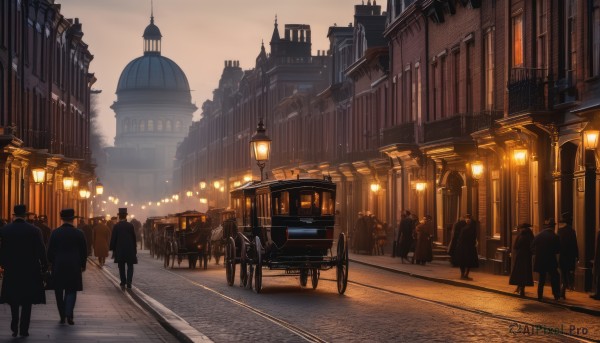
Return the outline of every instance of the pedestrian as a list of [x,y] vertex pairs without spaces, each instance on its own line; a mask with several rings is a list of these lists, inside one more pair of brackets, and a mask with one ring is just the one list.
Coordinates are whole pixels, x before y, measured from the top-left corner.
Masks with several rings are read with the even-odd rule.
[[109,248],[111,236],[111,231],[106,224],[104,219],[100,219],[93,229],[93,240],[94,254],[98,259],[98,263],[101,268],[105,265],[105,261],[109,254]]
[[544,287],[546,280],[546,275],[549,274],[552,287],[552,292],[555,300],[560,300],[560,282],[559,275],[557,270],[558,264],[556,256],[560,251],[560,242],[559,238],[554,231],[555,222],[553,218],[550,218],[545,221],[544,228],[535,238],[532,244],[532,251],[535,256],[534,261],[534,271],[539,273],[538,286],[538,300],[542,300]]
[[[124,290],[126,285],[127,289],[132,289],[132,281],[134,269],[133,264],[137,264],[137,249],[135,232],[132,224],[127,221],[127,208],[119,208],[118,216],[119,220],[114,226],[111,237],[110,250],[113,251],[114,258],[114,262],[118,264],[120,279],[120,287]],[[127,272],[125,269],[127,266]]]
[[561,280],[561,297],[566,300],[566,290],[568,289],[572,290],[573,288],[574,271],[579,258],[579,254],[576,233],[572,226],[572,216],[567,212],[561,215],[561,219],[559,223],[558,235],[560,243],[559,265]]
[[92,226],[88,223],[86,223],[84,218],[80,216],[79,220],[79,224],[78,227],[84,234],[86,240],[86,244],[88,255],[89,256],[91,256],[92,252],[93,238],[93,231]]
[[401,259],[401,263],[408,262],[408,254],[410,251],[413,244],[414,227],[414,223],[411,217],[410,211],[406,211],[401,215],[401,219],[399,227],[397,250],[397,254]]
[[465,214],[465,224],[460,231],[460,232],[456,246],[455,257],[455,262],[457,266],[459,266],[461,273],[461,279],[466,280],[473,280],[469,276],[470,270],[479,266],[478,259],[477,245],[478,229],[477,221],[473,219],[470,214]]
[[83,290],[82,272],[86,270],[87,255],[87,244],[83,232],[75,228],[73,224],[75,217],[75,211],[69,207],[60,211],[60,217],[62,221],[62,225],[53,231],[49,241],[48,252],[48,258],[51,265],[55,296],[60,319],[60,324],[64,324],[66,319],[69,325],[74,325],[74,309],[76,302],[77,292]]
[[450,261],[452,266],[457,266],[455,255],[456,251],[456,246],[458,242],[461,230],[466,224],[464,217],[459,217],[456,223],[452,225],[450,242],[448,246],[447,252],[450,257]]
[[596,288],[595,294],[590,295],[591,298],[596,300],[600,300],[600,228],[598,232],[597,232],[595,248],[594,262],[593,267],[593,272]]
[[417,264],[425,265],[427,262],[431,262],[433,258],[432,245],[433,228],[433,224],[432,219],[430,215],[425,215],[422,219],[419,225],[417,225],[415,229],[416,239],[416,245],[414,254],[414,258]]
[[47,216],[45,215],[39,215],[36,224],[36,226],[41,230],[44,243],[45,246],[47,247],[50,236],[52,232],[52,230],[48,227],[47,222]]
[[514,265],[509,280],[509,284],[518,286],[514,292],[524,296],[525,294],[525,286],[533,286],[532,255],[531,246],[534,239],[533,233],[531,229],[531,225],[527,223],[524,223],[518,226],[519,232],[515,241],[513,248]]
[[366,211],[366,214],[364,218],[365,222],[364,230],[362,234],[361,242],[363,250],[365,250],[368,255],[373,255],[374,247],[374,239],[375,225],[376,225],[373,214],[369,211]]
[[366,231],[366,224],[363,212],[359,212],[357,220],[355,223],[353,232],[352,237],[352,244],[354,253],[359,253],[362,247],[362,242],[363,236]]
[[13,222],[0,228],[0,264],[4,270],[4,274],[0,296],[0,303],[9,303],[11,310],[11,326],[12,336],[16,337],[19,332],[22,337],[29,337],[29,330],[32,306],[34,304],[46,304],[42,275],[47,269],[46,253],[41,231],[36,227],[25,221],[27,211],[25,205],[15,205],[13,213]]
[[136,236],[136,244],[140,243],[141,241],[141,229],[142,225],[140,221],[134,218],[131,221],[132,226],[133,224],[135,234]]

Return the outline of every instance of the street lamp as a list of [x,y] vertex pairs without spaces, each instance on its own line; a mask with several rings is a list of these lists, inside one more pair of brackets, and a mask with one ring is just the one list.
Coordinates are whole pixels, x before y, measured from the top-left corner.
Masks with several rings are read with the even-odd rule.
[[199,184],[201,190],[202,188],[202,190],[206,188],[206,182],[204,181],[201,181]]
[[220,182],[217,180],[213,182],[213,185],[215,189],[219,189],[221,186],[220,187]]
[[586,150],[594,150],[597,148],[598,144],[598,139],[600,134],[600,130],[585,130],[583,133],[584,141],[583,139],[584,146]]
[[260,170],[261,182],[263,179],[263,170],[269,157],[270,150],[271,140],[266,134],[266,130],[263,123],[262,119],[260,119],[257,129],[250,141],[251,147],[253,152],[258,166]]
[[46,172],[44,168],[33,168],[32,171],[34,182],[39,184],[45,182],[45,176]]
[[424,191],[426,188],[427,183],[426,182],[422,180],[417,180],[415,184],[415,189],[420,192]]
[[64,177],[63,178],[63,189],[66,191],[71,191],[73,188],[74,182],[74,178],[71,176],[66,176]]
[[526,164],[527,160],[527,150],[525,149],[514,149],[513,154],[514,159],[517,166],[523,166]]
[[370,186],[371,191],[375,193],[377,193],[380,189],[380,184],[378,183],[372,183]]
[[104,187],[103,189],[103,184],[99,182],[98,181],[95,187],[96,193],[98,195],[102,195],[103,193]]
[[483,174],[484,168],[482,161],[478,160],[477,160],[471,163],[471,172],[472,176],[475,180],[479,180]]
[[79,189],[79,192],[80,198],[84,199],[88,199],[90,197],[91,193],[86,187],[83,187]]
[[191,191],[187,191],[186,194],[187,197],[192,197],[193,196],[193,192]]
[[74,188],[78,188],[79,186],[79,180],[75,179],[73,181],[73,186]]

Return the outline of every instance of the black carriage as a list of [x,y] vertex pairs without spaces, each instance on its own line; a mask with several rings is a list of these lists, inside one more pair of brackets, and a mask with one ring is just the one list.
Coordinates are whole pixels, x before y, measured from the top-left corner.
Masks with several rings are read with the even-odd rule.
[[207,269],[209,253],[209,245],[211,232],[210,221],[206,214],[195,211],[187,211],[172,215],[163,221],[166,225],[163,233],[164,253],[164,268],[173,267],[175,260],[180,265],[183,259],[187,257],[189,264],[189,268],[195,269],[199,258],[204,269]]
[[306,286],[310,274],[313,289],[317,288],[321,270],[336,268],[337,274],[337,287],[340,294],[345,292],[348,279],[348,252],[346,236],[342,232],[338,238],[334,256],[334,221],[336,186],[331,180],[308,179],[267,181],[257,183],[250,183],[231,192],[231,200],[237,216],[237,226],[227,239],[227,244],[225,257],[227,281],[230,286],[234,284],[236,265],[240,264],[240,282],[242,286],[252,286],[258,294],[262,288],[262,268],[284,271],[285,275],[298,275],[302,287]]

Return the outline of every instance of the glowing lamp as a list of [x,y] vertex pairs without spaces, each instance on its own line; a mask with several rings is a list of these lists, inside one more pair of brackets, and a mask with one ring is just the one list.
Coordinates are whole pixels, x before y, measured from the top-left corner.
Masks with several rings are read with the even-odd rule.
[[425,190],[427,185],[425,181],[417,181],[415,185],[416,190],[420,192]]
[[370,186],[371,191],[375,193],[379,191],[380,189],[380,185],[377,183],[372,183]]
[[515,149],[513,152],[513,157],[517,166],[523,166],[526,164],[527,160],[527,150],[525,149]]
[[74,181],[73,177],[69,176],[65,176],[64,178],[63,176],[63,189],[66,191],[70,191],[73,189]]
[[583,136],[584,140],[583,139],[584,146],[586,150],[593,150],[597,149],[600,132],[599,130],[586,130],[583,132]]
[[103,189],[103,184],[99,182],[96,184],[95,191],[96,189],[96,194],[98,195],[102,195],[103,193],[104,187]]
[[33,178],[35,183],[41,183],[45,182],[45,177],[46,173],[45,169],[41,168],[36,168],[32,169]]
[[477,160],[471,163],[471,173],[473,178],[477,180],[479,180],[483,174],[484,168],[483,164],[481,161]]

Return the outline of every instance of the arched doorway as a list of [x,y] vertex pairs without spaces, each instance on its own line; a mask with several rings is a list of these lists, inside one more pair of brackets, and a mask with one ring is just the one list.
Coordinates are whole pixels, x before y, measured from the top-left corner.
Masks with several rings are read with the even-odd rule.
[[442,241],[444,244],[448,244],[450,240],[450,234],[452,225],[457,221],[462,211],[464,211],[461,205],[462,203],[462,192],[464,184],[464,180],[458,171],[451,171],[447,176],[443,188],[441,189],[442,195],[442,219],[437,221],[440,223],[444,233],[442,238],[441,232],[438,232],[438,241]]

